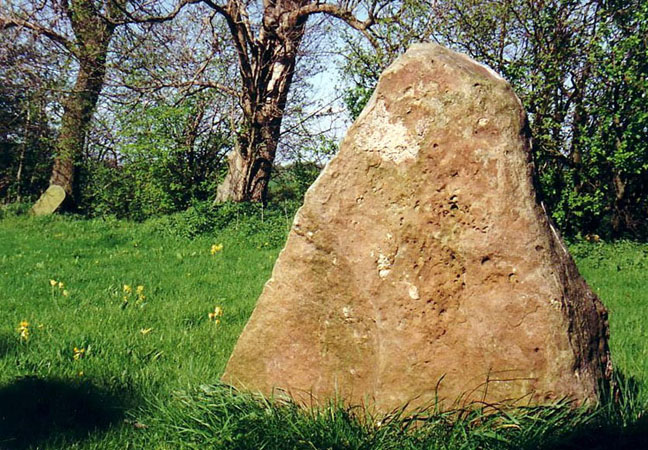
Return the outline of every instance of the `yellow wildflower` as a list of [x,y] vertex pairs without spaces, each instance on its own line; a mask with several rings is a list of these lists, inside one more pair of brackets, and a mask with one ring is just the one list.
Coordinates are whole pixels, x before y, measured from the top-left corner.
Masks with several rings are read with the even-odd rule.
[[30,332],[29,329],[29,322],[22,320],[19,324],[17,331],[19,334],[21,340],[26,341],[29,339]]
[[139,285],[138,285],[136,289],[136,291],[137,295],[141,295],[143,293],[144,287],[145,286]]
[[69,292],[68,291],[64,289],[62,292],[62,294],[64,297],[68,297],[69,296]]
[[210,253],[213,255],[223,250],[223,244],[219,243],[220,244],[215,244],[211,246]]
[[223,311],[221,307],[220,306],[216,306],[213,312],[208,313],[209,320],[213,321],[217,324],[221,323],[219,319],[217,319],[223,315]]
[[86,349],[84,348],[80,348],[74,347],[73,352],[73,358],[74,360],[78,360],[84,357],[86,352]]
[[127,293],[125,294],[130,294],[132,293],[132,289],[130,285],[124,284],[123,287],[123,292]]
[[56,280],[52,279],[49,280],[51,286],[54,287],[59,283]]
[[80,377],[84,376],[84,372],[83,371],[79,371],[78,374],[79,378]]
[[63,289],[64,287],[64,283],[59,281],[58,283],[58,287],[59,289]]

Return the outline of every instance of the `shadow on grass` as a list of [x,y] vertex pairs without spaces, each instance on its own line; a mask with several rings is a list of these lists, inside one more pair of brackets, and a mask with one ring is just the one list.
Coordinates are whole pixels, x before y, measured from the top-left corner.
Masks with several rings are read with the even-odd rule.
[[615,374],[615,380],[618,390],[613,401],[607,400],[601,408],[585,423],[568,431],[552,442],[548,442],[539,448],[546,449],[574,450],[579,449],[603,450],[607,449],[622,450],[648,449],[648,404],[641,394],[642,387],[635,378],[627,377],[618,370]]
[[80,382],[27,377],[18,379],[7,385],[0,387],[0,449],[23,449],[36,446],[40,443],[51,439],[80,440],[87,436],[89,432],[107,429],[112,424],[121,421],[126,406],[123,400],[89,382]]
[[555,442],[539,447],[543,449],[572,450],[584,449],[593,450],[606,450],[610,449],[619,450],[639,450],[648,448],[648,420],[641,419],[636,422],[625,427],[619,426],[612,426],[604,424],[597,426],[586,427],[561,440],[563,441]]

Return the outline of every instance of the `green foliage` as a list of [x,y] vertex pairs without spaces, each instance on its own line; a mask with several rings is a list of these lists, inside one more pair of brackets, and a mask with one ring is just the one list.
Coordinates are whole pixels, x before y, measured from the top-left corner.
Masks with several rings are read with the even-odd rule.
[[259,247],[275,247],[281,245],[284,241],[295,213],[301,202],[294,201],[273,202],[270,206],[254,203],[238,203],[230,202],[213,205],[209,202],[196,203],[185,211],[147,221],[145,226],[155,232],[180,237],[191,238],[205,234],[216,233],[220,230],[231,230],[252,245]]
[[0,220],[6,218],[19,216],[27,214],[31,207],[31,203],[10,203],[6,205],[0,205]]
[[139,105],[119,118],[119,131],[121,143],[117,149],[118,159],[94,158],[86,160],[80,172],[78,200],[81,211],[91,216],[100,216],[108,214],[140,221],[148,218],[185,210],[195,202],[207,201],[215,195],[221,161],[230,144],[227,136],[211,130],[203,133],[198,129],[205,107],[201,98],[191,97],[174,106],[164,103]]
[[578,136],[578,145],[590,150],[583,155],[584,184],[582,191],[597,200],[596,209],[603,224],[615,232],[648,233],[645,217],[648,212],[648,108],[648,3],[640,1],[626,2],[609,2],[604,12],[610,19],[600,30],[604,38],[599,42],[592,56],[596,61],[592,73],[592,95],[588,100],[587,108],[591,113],[592,121],[583,125]]
[[305,193],[319,175],[322,169],[317,163],[309,162],[296,161],[288,165],[277,169],[277,173],[271,182],[269,188],[269,203],[288,201],[289,202],[300,202],[303,200]]
[[305,193],[317,178],[325,164],[338,150],[338,143],[325,135],[319,135],[301,143],[297,148],[291,149],[290,162],[273,168],[274,175],[269,185],[269,192],[268,197],[270,204],[278,202],[302,203]]

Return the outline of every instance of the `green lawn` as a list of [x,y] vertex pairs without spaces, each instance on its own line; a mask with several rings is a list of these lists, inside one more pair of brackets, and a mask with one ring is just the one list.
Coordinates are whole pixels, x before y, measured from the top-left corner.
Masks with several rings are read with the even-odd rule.
[[[112,220],[82,220],[60,217],[43,218],[7,217],[0,224],[0,449],[9,448],[279,448],[533,448],[558,445],[572,449],[596,435],[589,447],[613,442],[616,447],[635,446],[647,438],[642,417],[648,397],[648,294],[648,245],[633,243],[572,245],[580,269],[611,311],[613,359],[627,392],[618,405],[587,416],[564,407],[525,410],[514,416],[485,417],[476,412],[457,415],[433,414],[426,425],[415,425],[399,416],[379,423],[338,406],[319,413],[303,413],[291,405],[278,406],[233,393],[217,381],[278,254],[282,228],[269,238],[264,228],[256,234],[248,224],[244,232],[235,223],[220,232],[189,238],[166,232],[163,222],[136,224]],[[217,306],[223,315],[209,318]],[[223,249],[214,253],[211,247],[220,243]]]

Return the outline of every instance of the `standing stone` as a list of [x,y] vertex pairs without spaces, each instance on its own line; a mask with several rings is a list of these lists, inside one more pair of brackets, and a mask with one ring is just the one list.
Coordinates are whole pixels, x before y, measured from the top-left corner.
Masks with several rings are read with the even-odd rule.
[[370,405],[375,412],[386,412],[409,403],[410,408],[433,404],[437,398],[447,407],[477,401],[514,404],[545,403],[571,396],[578,404],[596,402],[611,376],[606,309],[580,276],[565,246],[536,197],[525,112],[509,84],[490,69],[443,47],[425,44],[414,46],[383,73],[372,99],[344,139],[339,152],[309,190],[269,280],[227,366],[223,380],[238,387],[268,394],[286,393],[306,405],[342,398],[346,403]]
[[66,193],[62,186],[56,185],[50,185],[48,188],[33,206],[31,212],[33,215],[38,216],[48,215],[54,213],[63,203],[66,197]]

